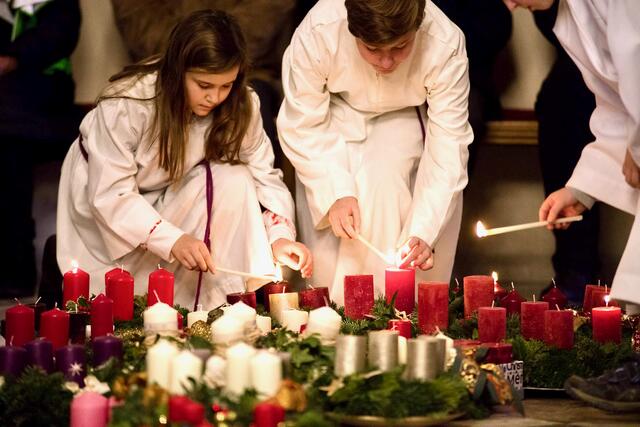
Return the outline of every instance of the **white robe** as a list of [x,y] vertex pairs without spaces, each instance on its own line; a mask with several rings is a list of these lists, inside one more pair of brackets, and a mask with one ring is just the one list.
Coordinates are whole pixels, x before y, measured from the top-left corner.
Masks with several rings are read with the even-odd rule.
[[[343,302],[343,278],[345,274],[374,274],[377,293],[384,293],[384,263],[358,242],[335,238],[328,227],[327,212],[336,199],[352,195],[358,199],[362,218],[362,235],[385,253],[391,254],[410,236],[420,237],[436,249],[434,270],[429,274],[419,273],[418,278],[449,281],[458,237],[462,207],[462,192],[467,182],[468,144],[474,139],[468,120],[468,64],[463,33],[436,7],[427,1],[425,20],[417,31],[414,45],[408,58],[391,74],[379,75],[358,53],[355,39],[349,32],[343,0],[320,0],[298,27],[283,57],[283,85],[285,97],[278,118],[278,129],[283,150],[295,168],[298,180],[297,197],[297,212],[301,240],[309,245],[314,255],[314,280],[316,284],[330,286],[332,300]],[[427,112],[421,107],[427,137],[423,140],[415,107],[422,106],[427,102]]]
[[615,276],[611,294],[613,298],[640,304],[640,226],[638,217],[639,205],[638,191],[627,184],[621,169],[626,151],[629,148],[636,164],[640,164],[640,2],[636,0],[561,0],[554,31],[565,49],[582,72],[585,82],[596,98],[596,107],[591,117],[590,126],[596,140],[586,146],[567,185],[584,192],[597,199],[636,216],[626,247]]
[[[149,273],[159,264],[175,273],[175,302],[190,308],[194,301],[198,273],[184,268],[172,257],[171,250],[177,239],[185,233],[203,240],[206,223],[205,167],[197,165],[204,157],[204,143],[211,121],[210,116],[194,119],[189,128],[189,139],[185,154],[185,175],[180,181],[170,186],[168,172],[158,166],[158,144],[149,144],[149,132],[154,109],[152,102],[120,98],[101,101],[84,119],[80,127],[83,146],[88,153],[88,163],[83,156],[77,139],[71,147],[63,164],[59,190],[57,221],[57,259],[62,272],[69,270],[72,260],[77,260],[81,268],[91,274],[91,293],[104,292],[104,273],[120,263],[134,275],[136,294],[146,293]],[[211,226],[211,242],[214,261],[217,266],[263,274],[274,274],[274,266],[270,244],[279,237],[296,238],[286,225],[274,225],[267,234],[260,206],[292,221],[294,213],[293,200],[282,180],[282,173],[273,167],[273,153],[271,145],[262,127],[257,96],[252,92],[253,116],[241,147],[240,156],[245,165],[210,163],[213,179],[213,204]],[[204,273],[200,301],[207,309],[224,302],[226,293],[242,291],[244,284],[240,278],[219,273],[215,275]],[[155,73],[143,78],[126,91],[126,95],[136,98],[151,98],[155,92]]]

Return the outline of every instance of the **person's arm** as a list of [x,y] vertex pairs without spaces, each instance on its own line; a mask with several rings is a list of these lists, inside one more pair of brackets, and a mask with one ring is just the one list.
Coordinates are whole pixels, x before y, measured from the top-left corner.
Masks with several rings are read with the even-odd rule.
[[135,179],[138,169],[134,155],[150,122],[150,115],[140,102],[126,99],[101,100],[93,113],[93,121],[85,131],[83,144],[88,153],[88,172],[87,195],[90,208],[112,260],[118,259],[141,245],[169,262],[173,261],[172,249],[177,240],[183,235],[183,231],[163,218],[140,193]]
[[429,246],[433,247],[442,229],[452,214],[452,204],[467,184],[468,145],[473,141],[473,133],[468,122],[468,99],[469,89],[468,64],[462,32],[460,33],[458,45],[447,58],[443,58],[442,68],[434,82],[427,87],[428,120],[426,126],[426,135],[425,148],[418,168],[411,210],[409,217],[409,236],[415,236],[424,240]]
[[70,56],[75,48],[78,41],[81,17],[78,0],[54,0],[44,5],[36,14],[37,24],[34,28],[27,29],[10,45],[7,54],[15,58],[17,62],[17,67],[28,70],[41,71],[61,59]]
[[326,86],[327,78],[331,60],[331,55],[320,34],[311,28],[310,19],[305,19],[296,32],[283,57],[283,78],[284,100],[279,113],[277,122],[280,139],[283,150],[293,165],[300,180],[306,188],[306,192],[314,225],[318,228],[323,228],[329,225],[327,214],[332,205],[339,199],[357,196],[354,178],[349,171],[347,150],[344,137],[330,128],[330,94]]

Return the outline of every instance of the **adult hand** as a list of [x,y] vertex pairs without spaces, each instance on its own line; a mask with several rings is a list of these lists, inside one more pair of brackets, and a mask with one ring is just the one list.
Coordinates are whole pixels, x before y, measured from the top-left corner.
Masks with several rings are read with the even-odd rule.
[[172,248],[171,253],[184,267],[190,270],[209,271],[215,274],[215,266],[209,250],[203,241],[197,239],[185,233],[178,239]]
[[359,233],[361,220],[358,202],[356,198],[350,196],[336,200],[329,210],[328,217],[332,230],[337,237],[356,238],[357,234]]
[[6,56],[0,55],[0,75],[3,75],[8,73],[16,69],[17,67],[17,62],[16,58],[10,56]]
[[428,270],[434,267],[434,261],[432,248],[423,240],[417,237],[412,236],[402,245],[396,254],[398,268],[419,268],[422,270]]
[[626,182],[631,186],[635,188],[640,188],[640,169],[636,163],[631,155],[629,150],[627,150],[624,159],[622,171],[625,177]]
[[503,0],[504,3],[509,10],[513,10],[518,7],[526,8],[532,11],[537,10],[545,10],[550,8],[553,4],[555,0]]
[[311,253],[305,245],[301,243],[282,238],[279,238],[271,244],[274,257],[277,261],[286,265],[295,270],[299,270],[303,278],[307,278],[311,276],[313,272],[313,261]]
[[[563,188],[549,195],[542,204],[539,210],[539,219],[542,221],[547,221],[552,222],[558,219],[558,218],[579,215],[585,211],[586,207],[575,198],[569,189]],[[571,223],[555,224],[551,223],[547,225],[548,230],[559,229],[567,229]]]

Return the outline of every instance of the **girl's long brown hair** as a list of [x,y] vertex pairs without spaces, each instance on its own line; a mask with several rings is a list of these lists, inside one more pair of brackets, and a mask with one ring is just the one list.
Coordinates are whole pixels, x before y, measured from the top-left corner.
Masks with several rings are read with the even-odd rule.
[[[126,67],[120,72],[110,78],[110,82],[117,82],[123,79],[131,78],[133,82],[147,74],[157,72],[156,93],[155,98],[142,100],[155,103],[155,112],[152,124],[151,141],[159,142],[159,165],[168,171],[172,182],[182,178],[184,165],[189,123],[192,116],[185,91],[185,73],[192,70],[201,72],[222,73],[239,66],[238,75],[226,100],[212,111],[212,124],[206,136],[205,155],[206,160],[235,164],[240,163],[239,154],[240,146],[248,127],[253,112],[246,85],[246,76],[248,64],[245,41],[239,26],[234,18],[222,11],[204,10],[192,13],[179,23],[171,32],[165,53]],[[97,100],[125,97],[117,93],[111,95],[105,92]]]

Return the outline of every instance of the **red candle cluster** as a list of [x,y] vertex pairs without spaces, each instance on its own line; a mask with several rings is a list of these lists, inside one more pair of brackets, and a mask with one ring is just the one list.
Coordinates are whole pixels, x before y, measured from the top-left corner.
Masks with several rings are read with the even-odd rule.
[[77,301],[80,296],[82,296],[88,300],[89,298],[89,287],[90,277],[88,273],[75,266],[71,270],[65,273],[63,277],[63,306],[66,306],[67,301]]
[[134,299],[134,280],[129,272],[121,268],[114,268],[105,274],[105,295],[113,301],[113,315],[115,320],[121,320],[125,321],[133,319]]
[[488,348],[487,354],[485,358],[484,362],[489,363],[500,364],[509,363],[513,360],[512,345],[508,343],[485,343],[481,345]]
[[91,301],[91,338],[93,339],[100,336],[108,335],[113,333],[113,323],[114,319],[113,314],[113,301],[105,296],[104,294],[100,294]]
[[573,347],[574,340],[573,321],[573,312],[570,310],[552,310],[544,311],[544,341],[547,345],[563,349],[569,349]]
[[149,274],[148,285],[147,305],[151,306],[160,300],[162,302],[167,304],[172,307],[173,306],[174,292],[174,274],[162,268],[159,268]]
[[597,289],[601,288],[597,285],[587,284],[585,287],[584,297],[583,302],[583,312],[588,313],[592,312],[591,311],[592,305],[592,292],[596,289]]
[[621,311],[620,307],[614,307],[609,306],[605,307],[596,307],[592,308],[592,332],[594,340],[602,343],[611,342],[620,344],[621,339]]
[[35,329],[35,313],[33,309],[20,303],[6,310],[5,317],[6,327],[5,336],[7,345],[17,346],[21,346],[34,339]]
[[424,282],[418,284],[418,322],[421,333],[426,334],[432,334],[438,329],[443,331],[447,329],[448,325],[448,311],[449,289],[449,284],[445,282]]
[[385,294],[386,302],[390,303],[395,294],[395,308],[400,311],[404,311],[407,315],[413,312],[415,304],[415,270],[409,269],[387,268],[385,271]]
[[285,420],[285,411],[283,407],[277,404],[269,402],[261,402],[256,405],[254,409],[254,427],[276,427]]
[[57,308],[42,313],[41,318],[41,323],[40,336],[48,339],[52,343],[54,351],[61,347],[66,346],[69,340],[70,316],[67,312],[61,310]]
[[554,285],[549,291],[542,296],[542,301],[547,302],[553,311],[554,308],[565,309],[568,300],[566,296]]
[[317,287],[302,290],[298,292],[299,303],[299,307],[304,308],[310,309],[314,309],[325,306],[329,306],[329,291],[327,287]]
[[226,296],[228,304],[234,304],[237,302],[241,301],[245,304],[255,309],[257,304],[256,297],[256,292],[239,292],[237,293],[226,294],[228,295]]
[[494,299],[494,287],[493,278],[489,276],[477,275],[472,276],[467,276],[463,278],[464,298],[464,313],[465,319],[471,318],[474,312],[477,312],[478,307],[490,307]]
[[526,301],[521,303],[521,314],[520,318],[521,322],[521,333],[524,339],[533,339],[542,341],[544,338],[544,314],[549,308],[549,303],[542,301]]
[[501,306],[506,308],[507,312],[507,315],[520,315],[521,307],[522,302],[527,301],[513,288],[500,302]]
[[345,315],[352,319],[362,319],[366,315],[371,313],[374,303],[374,290],[373,275],[347,275],[344,279],[344,299]]
[[411,321],[402,319],[393,319],[388,321],[387,329],[392,330],[398,331],[398,335],[409,339],[412,337],[411,328]]
[[478,326],[479,340],[484,343],[488,342],[492,342],[494,343],[502,341],[506,338],[506,309],[503,307],[478,307]]

